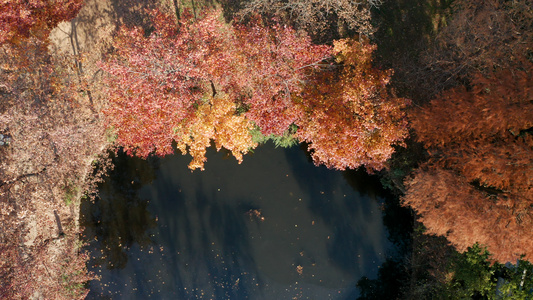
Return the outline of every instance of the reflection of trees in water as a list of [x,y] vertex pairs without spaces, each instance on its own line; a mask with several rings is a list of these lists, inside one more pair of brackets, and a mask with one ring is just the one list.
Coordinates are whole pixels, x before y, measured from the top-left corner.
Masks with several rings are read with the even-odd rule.
[[213,278],[221,283],[214,286],[216,299],[221,299],[228,298],[235,299],[241,296],[250,294],[247,288],[252,285],[250,276],[245,276],[249,271],[253,271],[254,261],[251,251],[249,236],[245,215],[233,206],[224,204],[210,206],[209,225],[215,236],[219,237],[222,243],[222,255],[221,260],[227,262],[221,265],[213,263],[213,259],[207,259],[211,264],[208,269]]
[[[328,255],[332,262],[347,273],[355,275],[360,273],[362,266],[355,256],[359,253],[374,253],[375,250],[368,237],[362,236],[366,231],[359,227],[354,225],[353,221],[358,218],[357,224],[370,224],[372,217],[368,215],[360,215],[360,211],[369,211],[369,203],[350,197],[339,199],[321,192],[329,189],[339,183],[333,181],[327,176],[316,176],[304,177],[297,176],[300,185],[306,188],[312,196],[309,200],[309,209],[327,225],[334,233],[328,243]],[[383,188],[377,176],[367,174],[364,168],[356,170],[348,170],[341,173],[345,181],[356,193],[363,197],[368,198],[374,201],[385,201],[381,206],[383,217],[383,223],[387,229],[388,238],[397,248],[386,254],[394,257],[388,257],[386,262],[380,267],[387,269],[387,273],[379,270],[378,275],[383,277],[389,274],[398,274],[400,270],[391,270],[400,265],[399,260],[410,251],[410,235],[412,231],[412,216],[409,210],[400,206],[398,199]],[[305,168],[309,168],[308,172],[311,172],[312,165],[307,166],[291,164],[295,169],[295,173],[306,174]],[[307,153],[308,163],[313,161]],[[296,157],[289,157],[290,160],[296,160]],[[304,145],[301,150],[306,150]]]
[[167,279],[170,284],[177,288],[179,299],[194,299],[206,297],[210,299],[246,299],[255,293],[249,289],[255,287],[261,281],[256,277],[258,272],[254,259],[250,242],[249,223],[253,222],[246,213],[253,207],[237,200],[230,203],[205,194],[209,189],[201,184],[195,188],[194,195],[177,193],[178,197],[165,197],[158,200],[158,208],[159,222],[165,229],[160,232],[160,238],[168,243],[165,249],[172,258],[168,260],[169,266],[168,274],[172,277]]
[[[139,299],[154,291],[169,292],[177,299],[243,299],[255,294],[250,289],[256,287],[259,281],[249,238],[249,222],[257,223],[246,212],[259,207],[237,199],[228,202],[209,194],[210,187],[202,184],[185,186],[169,177],[162,176],[157,182],[153,182],[160,164],[168,163],[163,159],[143,160],[121,154],[113,159],[115,167],[104,184],[99,187],[100,195],[93,203],[87,202],[83,204],[81,221],[88,239],[98,238],[89,245],[93,259],[90,263],[116,270],[102,271],[103,281],[100,285],[110,295],[130,296]],[[138,197],[140,187],[157,189],[157,198],[149,202]],[[127,260],[132,254],[141,256],[141,262]],[[136,242],[145,253],[156,253],[148,256],[136,252]],[[180,172],[192,176],[184,166]],[[154,275],[158,280],[149,281]],[[143,266],[149,261],[150,267]]]
[[[295,174],[302,174],[295,177],[302,189],[308,191],[310,197],[308,201],[309,210],[320,219],[334,233],[328,241],[327,250],[332,263],[345,272],[356,277],[373,263],[365,261],[365,265],[361,265],[357,255],[376,253],[374,247],[369,238],[364,236],[368,231],[364,224],[371,224],[374,218],[371,214],[361,215],[362,211],[370,211],[371,202],[361,199],[355,199],[351,197],[340,198],[332,194],[332,188],[340,184],[329,175],[331,171],[322,166],[317,167],[313,165],[309,153],[306,153],[308,164],[294,163],[290,164]],[[378,180],[361,171],[343,171],[343,176],[347,184],[362,198],[377,199],[384,194],[382,189],[376,182]],[[298,161],[300,153],[287,151],[288,160]],[[316,174],[312,176],[304,176],[303,174]],[[306,151],[305,145],[299,148]],[[326,193],[323,191],[331,191]]]
[[[411,250],[412,216],[410,210],[400,205],[398,197],[392,195],[381,186],[378,176],[369,176],[363,168],[356,170],[348,170],[343,172],[344,179],[351,188],[362,196],[377,201],[385,200],[381,207],[383,215],[383,224],[387,228],[388,240],[394,244],[395,248],[380,267],[377,279],[371,280],[365,276],[358,282],[358,288],[349,293],[345,299],[355,299],[358,289],[361,294],[360,299],[393,299],[392,295],[397,295],[400,287],[406,283],[401,281],[405,276],[404,262]],[[305,178],[300,184],[307,186],[311,190],[310,209],[326,223],[334,232],[333,238],[328,245],[328,254],[334,263],[349,274],[357,274],[360,266],[354,257],[354,253],[370,253],[375,252],[367,242],[368,237],[363,237],[359,231],[351,225],[350,221],[357,217],[357,211],[363,209],[363,205],[353,198],[347,198],[343,201],[332,201],[317,192],[335,184],[320,177]],[[313,180],[313,178],[321,178],[321,181]]]
[[96,263],[110,268],[123,268],[127,262],[126,250],[136,243],[142,248],[148,246],[151,242],[148,230],[156,226],[156,222],[147,209],[148,201],[138,198],[138,191],[143,185],[151,182],[155,177],[155,170],[157,166],[157,159],[144,160],[137,158],[127,157],[124,153],[120,153],[112,159],[116,169],[109,172],[108,178],[99,187],[100,194],[95,197],[94,203],[89,201],[82,203],[80,223],[85,227],[85,234],[88,240],[97,239],[90,245]]

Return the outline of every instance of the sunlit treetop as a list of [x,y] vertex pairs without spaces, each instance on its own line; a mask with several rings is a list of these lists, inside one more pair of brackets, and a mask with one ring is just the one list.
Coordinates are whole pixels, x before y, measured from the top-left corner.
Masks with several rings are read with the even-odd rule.
[[459,87],[447,90],[429,104],[412,111],[411,122],[418,139],[427,149],[430,155],[430,161],[417,171],[407,182],[407,192],[404,201],[420,213],[422,221],[430,233],[444,235],[461,251],[476,242],[486,245],[493,254],[495,259],[501,262],[513,261],[524,254],[529,261],[533,261],[533,246],[531,239],[533,224],[533,83],[533,64],[525,61],[520,69],[505,69],[493,72],[489,76],[475,75],[469,88]]
[[[172,143],[176,142],[181,151],[190,153],[193,157],[190,168],[203,168],[205,150],[213,140],[219,150],[222,146],[231,151],[240,162],[247,151],[246,147],[255,148],[244,128],[259,130],[265,136],[273,135],[284,136],[290,130],[298,139],[309,143],[315,163],[338,169],[355,168],[364,165],[370,170],[381,170],[394,150],[393,145],[400,144],[407,135],[407,126],[402,109],[408,104],[407,100],[392,96],[387,87],[392,71],[372,67],[372,56],[375,46],[350,39],[337,41],[333,47],[313,44],[308,36],[289,27],[273,23],[268,26],[259,18],[253,18],[246,24],[225,24],[219,10],[213,10],[196,20],[191,17],[183,17],[177,26],[174,18],[156,11],[152,12],[155,30],[148,37],[140,27],[122,27],[114,40],[114,51],[101,66],[108,74],[109,106],[104,112],[118,136],[117,143],[125,148],[128,153],[145,157],[154,151],[158,156],[173,153]],[[234,143],[227,132],[235,134]]]
[[[108,74],[106,82],[109,87],[109,105],[105,112],[110,126],[114,128],[118,136],[117,143],[125,147],[128,153],[145,157],[154,151],[158,156],[173,153],[172,142],[191,147],[190,138],[196,135],[195,141],[202,139],[198,134],[203,133],[217,144],[232,150],[239,160],[244,148],[229,146],[229,139],[221,133],[199,130],[199,124],[215,124],[210,121],[201,121],[196,118],[206,118],[212,114],[202,112],[205,104],[216,105],[222,99],[230,99],[235,113],[258,125],[265,134],[283,134],[301,113],[291,100],[291,95],[300,93],[306,74],[304,69],[311,68],[329,54],[328,46],[314,46],[308,38],[287,27],[277,26],[270,28],[257,20],[248,25],[232,26],[224,23],[219,11],[210,11],[197,20],[182,18],[180,26],[176,26],[174,19],[157,11],[153,11],[155,31],[148,37],[140,27],[122,27],[113,41],[114,51],[100,66]],[[229,116],[223,119],[233,124],[228,126],[216,125],[221,132],[239,123]],[[203,161],[195,153],[200,153],[198,149],[193,149],[195,162]],[[195,146],[210,144],[194,142]],[[203,167],[198,163],[192,163],[196,167]]]
[[243,155],[258,145],[252,139],[250,132],[253,127],[252,122],[248,120],[244,114],[239,115],[235,114],[235,103],[226,95],[221,95],[213,98],[199,105],[194,117],[191,118],[190,125],[175,130],[183,130],[187,132],[176,132],[183,137],[177,141],[177,147],[183,154],[188,152],[193,158],[188,167],[193,170],[197,168],[204,170],[204,166],[206,150],[210,145],[213,140],[218,151],[222,148],[224,148],[230,151],[240,164],[243,159]]
[[372,66],[372,53],[376,47],[366,42],[360,42],[353,39],[335,41],[333,51],[336,58],[337,66],[334,70],[317,72],[312,82],[303,94],[301,105],[306,112],[304,117],[295,123],[299,126],[296,135],[300,140],[308,142],[315,164],[323,164],[328,167],[343,170],[349,168],[354,169],[363,165],[369,170],[381,170],[394,151],[394,145],[401,145],[408,134],[407,123],[403,109],[409,104],[409,100],[393,96],[387,87],[392,74],[391,70],[381,70]]

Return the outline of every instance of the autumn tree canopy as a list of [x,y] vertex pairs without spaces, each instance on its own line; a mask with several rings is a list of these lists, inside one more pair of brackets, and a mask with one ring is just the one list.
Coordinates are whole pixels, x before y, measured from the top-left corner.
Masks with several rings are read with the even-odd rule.
[[296,136],[302,141],[308,142],[315,163],[341,170],[349,168],[354,169],[362,165],[366,166],[368,170],[381,170],[394,151],[393,145],[401,145],[408,132],[406,119],[402,109],[409,104],[408,100],[392,96],[387,86],[392,74],[392,70],[381,70],[372,66],[372,53],[376,47],[365,42],[360,42],[354,39],[343,39],[335,42],[333,52],[336,58],[337,67],[329,70],[318,72],[302,94],[301,105],[305,115],[295,123],[299,126]]
[[[156,31],[147,38],[141,28],[121,28],[114,43],[116,51],[101,67],[109,73],[110,105],[105,112],[118,135],[117,142],[125,147],[127,151],[145,157],[154,150],[158,156],[173,153],[172,142],[177,142],[180,149],[185,153],[188,147],[195,160],[190,167],[202,167],[197,162],[203,160],[195,155],[203,147],[208,147],[210,139],[214,139],[215,143],[232,151],[239,160],[248,148],[256,147],[248,132],[253,128],[252,121],[259,126],[264,134],[282,134],[299,116],[298,108],[291,100],[290,94],[299,94],[306,70],[328,56],[329,47],[312,45],[309,38],[281,25],[268,28],[258,20],[248,27],[238,25],[233,27],[222,22],[219,11],[212,11],[196,22],[191,18],[182,18],[179,29],[172,17],[153,11]],[[230,137],[223,137],[231,131],[240,133]],[[220,119],[208,121],[202,119],[215,117]]]
[[38,38],[42,39],[46,38],[49,32],[60,22],[69,20],[75,17],[81,8],[84,0],[35,0],[31,1],[23,0],[0,1],[0,44],[7,42],[15,42],[21,38],[26,38],[32,35]]
[[[393,150],[392,145],[401,143],[407,132],[401,109],[407,104],[406,100],[392,97],[386,87],[391,75],[390,70],[379,70],[371,65],[373,46],[353,40],[336,41],[335,47],[313,45],[308,36],[289,27],[274,23],[268,26],[258,18],[247,23],[230,25],[223,22],[220,12],[215,10],[196,20],[184,14],[177,27],[174,18],[157,11],[152,12],[155,31],[148,37],[141,28],[122,27],[114,41],[114,51],[100,66],[108,73],[109,105],[105,112],[118,137],[117,143],[125,148],[128,153],[145,157],[154,151],[158,155],[172,154],[174,141],[182,153],[190,153],[194,159],[189,168],[203,168],[205,150],[213,140],[219,150],[222,146],[231,151],[240,162],[247,151],[255,147],[250,130],[259,128],[263,135],[284,136],[290,130],[299,140],[309,142],[316,163],[339,169],[354,168],[365,164],[369,169],[381,169]],[[292,131],[294,124],[299,128]]]
[[431,233],[445,235],[461,252],[476,242],[486,245],[496,260],[504,262],[514,260],[523,253],[530,261],[533,256],[533,244],[531,240],[533,226],[533,167],[533,65],[526,61],[522,70],[503,70],[493,73],[490,77],[476,76],[471,88],[460,87],[447,91],[429,105],[417,110],[411,118],[418,140],[424,144],[431,156],[431,160],[417,171],[407,183],[408,189],[405,201],[421,214],[421,219]]

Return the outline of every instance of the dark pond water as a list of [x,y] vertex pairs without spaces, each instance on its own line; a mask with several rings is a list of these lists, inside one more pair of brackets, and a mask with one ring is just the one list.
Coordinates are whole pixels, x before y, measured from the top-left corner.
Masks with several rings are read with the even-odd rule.
[[190,172],[187,168],[189,156],[174,155],[161,159],[142,160],[121,155],[115,158],[116,166],[105,183],[100,187],[100,194],[94,203],[83,202],[81,220],[91,253],[90,269],[101,277],[101,281],[91,281],[89,299],[353,299],[357,296],[356,282],[363,276],[375,277],[390,248],[382,218],[383,197],[376,179],[359,172],[340,172],[314,166],[303,150],[297,148],[283,149],[267,144],[246,157],[240,166],[228,153],[209,151],[205,171]]

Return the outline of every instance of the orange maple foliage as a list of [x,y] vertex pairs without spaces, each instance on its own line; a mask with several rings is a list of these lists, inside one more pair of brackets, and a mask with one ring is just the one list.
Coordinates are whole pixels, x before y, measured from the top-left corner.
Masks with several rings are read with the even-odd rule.
[[[531,132],[533,128],[533,64],[526,62],[521,70],[502,70],[488,77],[476,76],[471,89],[460,87],[446,92],[428,106],[413,112],[412,123],[418,138],[430,152],[431,158],[427,166],[428,171],[419,170],[409,182],[405,202],[420,212],[424,223],[432,233],[447,235],[450,241],[462,251],[476,242],[487,245],[496,260],[504,262],[514,260],[521,254],[525,254],[527,259],[533,260],[533,245],[531,241],[533,214],[533,136]],[[428,181],[434,182],[429,186]]]
[[360,42],[353,39],[345,39],[334,42],[334,51],[338,69],[316,73],[313,81],[302,95],[301,104],[306,114],[295,123],[299,126],[296,136],[301,140],[308,142],[315,164],[324,164],[328,167],[343,170],[349,168],[355,169],[363,164],[368,170],[379,170],[385,167],[385,163],[394,151],[393,145],[401,145],[408,133],[406,119],[403,110],[411,101],[393,96],[386,87],[392,74],[392,70],[381,70],[372,66],[372,53],[376,47],[366,42]]
[[50,31],[60,22],[69,20],[75,17],[83,5],[83,0],[33,0],[31,1],[23,0],[0,1],[0,44],[7,42],[12,42],[17,43],[22,38],[26,38],[32,35],[40,39],[45,39]]

